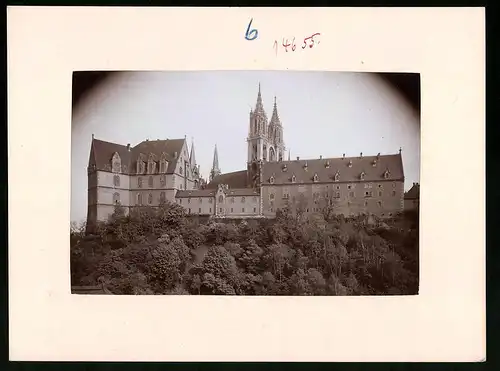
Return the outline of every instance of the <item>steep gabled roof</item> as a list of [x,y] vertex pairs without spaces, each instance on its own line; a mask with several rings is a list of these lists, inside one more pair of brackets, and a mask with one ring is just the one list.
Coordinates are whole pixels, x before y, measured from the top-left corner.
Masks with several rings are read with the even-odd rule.
[[[111,171],[111,161],[113,156],[116,151],[121,159],[123,165],[128,165],[130,160],[130,153],[126,146],[110,142],[94,139],[93,139],[91,144],[92,148],[91,153],[93,153],[94,158],[94,162],[97,170],[102,170]],[[92,159],[88,162],[91,163]]]
[[[400,153],[395,155],[389,155],[336,158],[331,158],[273,162],[265,162],[262,166],[263,175],[262,184],[267,185],[271,184],[271,178],[275,178],[273,184],[292,184],[292,176],[295,176],[295,183],[312,183],[333,182],[335,179],[335,175],[338,171],[338,182],[374,181],[393,180],[404,180],[404,175],[402,161]],[[386,171],[388,171],[387,179],[383,176]],[[317,179],[315,182],[315,175],[317,175]],[[363,180],[361,174],[364,174]],[[372,165],[376,162],[376,166]]]
[[419,191],[420,185],[417,183],[413,183],[413,185],[404,195],[404,199],[418,199],[419,197]]
[[241,171],[233,172],[229,173],[221,174],[215,177],[211,182],[207,184],[206,189],[213,189],[217,188],[219,184],[225,184],[229,186],[229,188],[247,188],[247,173],[246,169]]
[[[142,153],[146,162],[150,154],[153,154],[155,161],[159,161],[162,157],[162,153],[166,153],[166,159],[169,163],[167,173],[169,174],[174,172],[178,160],[181,155],[181,151],[186,139],[175,139],[144,141],[133,147],[129,150],[127,146],[96,139],[92,139],[92,145],[91,154],[94,158],[89,158],[89,165],[95,162],[96,168],[98,170],[111,171],[111,158],[116,151],[120,156],[124,173],[135,174],[136,170],[137,160]],[[185,160],[189,161],[188,156]],[[174,157],[177,152],[177,158]]]
[[[134,173],[136,172],[137,159],[141,153],[145,155],[147,160],[150,153],[154,154],[158,160],[161,158],[162,153],[166,153],[166,158],[169,163],[167,170],[167,174],[174,173],[176,167],[177,161],[181,155],[181,151],[186,139],[168,139],[166,140],[153,140],[143,141],[131,149],[131,172]],[[189,157],[184,160],[189,161]],[[177,158],[174,156],[177,152]]]

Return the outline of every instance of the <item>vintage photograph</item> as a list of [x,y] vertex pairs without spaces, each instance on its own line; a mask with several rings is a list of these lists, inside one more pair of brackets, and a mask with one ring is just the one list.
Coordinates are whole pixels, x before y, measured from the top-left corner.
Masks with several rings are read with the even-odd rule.
[[120,72],[78,71],[73,74],[72,100],[70,265],[72,294],[147,295],[216,295],[287,296],[418,295],[419,287],[420,93],[420,74],[283,71]]

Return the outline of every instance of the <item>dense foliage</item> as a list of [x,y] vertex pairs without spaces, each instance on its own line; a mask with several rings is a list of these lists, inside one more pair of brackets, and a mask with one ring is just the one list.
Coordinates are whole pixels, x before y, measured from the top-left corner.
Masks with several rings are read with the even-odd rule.
[[418,293],[418,212],[405,213],[389,220],[379,220],[374,217],[345,218],[341,215],[298,217],[287,211],[280,211],[275,219],[255,219],[236,221],[201,221],[186,215],[183,208],[175,204],[167,203],[156,209],[146,208],[135,209],[127,217],[119,207],[108,222],[100,225],[89,235],[84,227],[71,229],[71,285],[103,285],[114,294],[279,295],[393,295]]

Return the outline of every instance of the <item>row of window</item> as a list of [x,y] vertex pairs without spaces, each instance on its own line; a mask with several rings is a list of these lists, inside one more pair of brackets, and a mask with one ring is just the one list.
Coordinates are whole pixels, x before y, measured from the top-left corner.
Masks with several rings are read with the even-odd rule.
[[[224,199],[223,195],[220,195],[219,198],[219,203],[221,203],[225,200]],[[241,203],[245,203],[246,199],[245,197],[241,197],[240,199]],[[230,200],[231,203],[235,203],[235,197],[231,197]],[[257,202],[257,197],[255,196],[253,196],[252,200],[253,202]],[[199,203],[203,203],[203,198],[199,197],[198,200]],[[213,202],[213,198],[208,198],[208,203],[212,203]],[[190,204],[191,202],[191,198],[187,198],[187,203]],[[179,198],[179,203],[182,204],[182,198]]]
[[[316,207],[312,208],[307,208],[303,209],[307,212],[308,212],[311,210],[314,212],[319,212],[323,209],[322,208]],[[377,205],[380,209],[383,205],[382,201],[378,201],[377,204]],[[274,208],[273,205],[270,205],[269,210],[270,212],[274,212]],[[365,201],[364,203],[364,207],[366,207],[368,206],[368,202]],[[348,206],[351,206],[351,202],[348,202]],[[391,213],[388,215],[392,215]],[[332,205],[332,203],[329,204]]]
[[[331,196],[328,194],[324,195],[325,197],[326,198],[341,198],[341,192],[336,192],[332,193]],[[318,202],[317,201],[320,197],[320,193],[316,192],[312,194],[315,201],[316,204]],[[371,191],[365,191],[365,193],[364,197],[369,198],[369,197],[373,197],[373,192]],[[350,198],[355,198],[355,192],[351,190],[348,194]],[[271,201],[275,199],[275,195],[273,193],[269,193],[269,198]],[[289,199],[290,197],[288,193],[284,193],[282,198],[285,199]],[[384,196],[382,191],[378,191],[378,196],[380,197]],[[396,196],[396,191],[392,191],[392,196]],[[295,201],[295,196],[293,196],[291,200]]]
[[[148,186],[149,188],[153,188],[154,186],[154,180],[153,176],[150,176],[148,179]],[[167,186],[166,185],[166,178],[163,174],[161,177],[160,175],[160,185],[163,187]],[[142,188],[143,184],[143,180],[142,177],[138,177],[137,180],[137,186],[138,188]]]
[[[138,195],[137,193],[137,200],[136,204],[139,205],[143,205],[143,196],[140,192]],[[161,192],[160,195],[159,199],[160,203],[162,203],[166,201],[166,196],[165,192]],[[151,205],[153,202],[153,195],[150,193],[149,192],[147,199],[147,204]]]
[[[213,203],[213,199],[212,198],[208,198],[208,203]],[[201,198],[198,199],[199,203],[203,203],[203,198],[199,197]],[[181,205],[183,201],[183,199],[181,198],[179,198],[178,201]],[[187,203],[190,204],[191,202],[191,198],[187,198]]]
[[[332,179],[336,182],[340,181],[340,174],[337,170]],[[391,174],[387,171],[386,170],[383,174],[383,179],[388,179],[390,175]],[[361,172],[359,176],[359,180],[364,180],[366,175],[365,172]],[[313,179],[314,182],[319,182],[320,178],[319,178],[318,174],[314,174]],[[291,183],[295,183],[296,181],[296,176],[292,175],[290,179]],[[274,176],[271,176],[269,180],[270,184],[274,184],[275,180]],[[288,168],[284,164],[283,170],[284,172]],[[305,169],[307,170],[307,165],[304,165]]]
[[[202,210],[200,207],[198,210],[198,213],[202,214]],[[190,208],[188,208],[188,213],[192,213],[192,209]],[[253,208],[253,213],[256,213],[257,211],[257,209],[255,208]],[[245,213],[245,208],[242,208],[241,211],[243,213]],[[223,212],[223,208],[221,208],[219,210],[221,214]],[[232,207],[230,212],[233,213],[234,213],[234,209]],[[212,208],[209,208],[209,213],[212,213]]]

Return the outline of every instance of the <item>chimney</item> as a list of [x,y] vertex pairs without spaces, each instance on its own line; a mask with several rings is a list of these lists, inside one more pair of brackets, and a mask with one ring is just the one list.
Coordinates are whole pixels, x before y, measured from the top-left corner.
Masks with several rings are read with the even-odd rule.
[[127,151],[130,151],[130,143],[128,143],[127,146]]
[[344,152],[342,159],[345,159],[345,154]]
[[92,140],[94,140],[94,133],[92,133]]
[[360,154],[360,158],[362,158],[363,157],[363,153],[361,152]]
[[322,155],[320,155],[320,159],[322,159]]
[[149,141],[148,137],[146,140],[147,141]]
[[298,162],[300,158],[299,157],[298,155],[296,158],[296,159]]
[[380,153],[377,154],[377,159],[380,158]]

